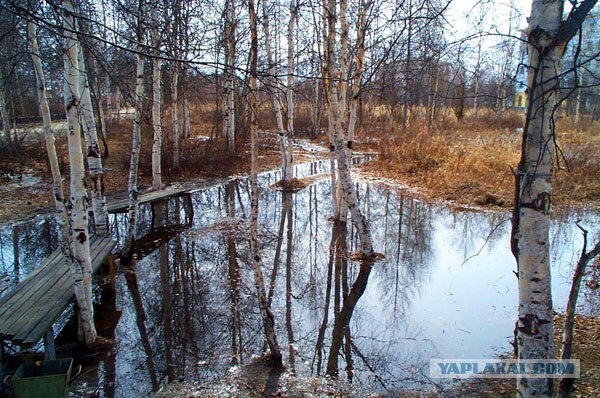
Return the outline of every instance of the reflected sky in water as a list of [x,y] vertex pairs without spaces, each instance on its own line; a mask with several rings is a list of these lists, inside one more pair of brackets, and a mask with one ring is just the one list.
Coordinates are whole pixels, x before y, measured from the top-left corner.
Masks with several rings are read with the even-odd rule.
[[[353,313],[350,325],[350,343],[339,358],[340,376],[349,377],[346,368],[350,359],[353,380],[383,392],[425,384],[429,358],[482,358],[510,351],[517,305],[517,283],[514,260],[509,248],[510,214],[506,212],[477,212],[451,209],[442,205],[422,202],[383,184],[356,183],[362,208],[370,220],[376,251],[386,255],[373,266],[364,292]],[[83,395],[96,391],[102,396],[119,397],[145,396],[162,383],[180,378],[192,381],[204,381],[223,376],[231,366],[232,354],[244,363],[263,350],[261,324],[254,293],[248,229],[250,180],[242,178],[192,193],[191,204],[183,198],[172,199],[163,207],[142,206],[138,243],[146,248],[131,267],[119,267],[114,294],[97,301],[103,301],[100,311],[122,311],[114,333],[115,350],[79,383]],[[259,210],[262,259],[267,288],[273,277],[273,305],[280,343],[289,364],[288,336],[293,335],[294,368],[302,374],[324,373],[333,326],[334,313],[359,273],[359,265],[347,258],[359,247],[357,233],[349,226],[347,236],[347,255],[335,250],[332,242],[333,224],[327,220],[331,214],[329,178],[324,175],[307,188],[288,196],[270,188],[281,176],[278,172],[260,174]],[[57,247],[57,226],[50,217],[39,217],[29,222],[3,228],[0,232],[0,292],[5,291],[41,263],[44,257]],[[564,308],[570,285],[570,276],[583,242],[574,222],[578,219],[596,235],[599,215],[572,213],[557,218],[552,224],[553,296],[556,309]],[[295,166],[298,178],[328,173],[327,161]],[[125,214],[110,216],[115,238],[121,247],[128,226]],[[598,296],[586,291],[580,299],[581,312],[598,314]],[[328,313],[320,367],[316,348],[326,306]],[[336,301],[335,263],[348,266],[339,276],[339,295]],[[292,220],[291,226],[281,220],[284,213]],[[326,300],[327,286],[331,285],[329,305]],[[272,271],[275,264],[278,271],[274,278]]]

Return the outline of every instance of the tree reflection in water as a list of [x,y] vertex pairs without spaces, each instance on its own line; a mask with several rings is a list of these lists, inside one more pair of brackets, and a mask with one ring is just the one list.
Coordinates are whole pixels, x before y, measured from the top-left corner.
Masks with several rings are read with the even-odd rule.
[[[509,351],[516,303],[516,279],[513,275],[514,263],[508,245],[507,214],[500,212],[469,212],[421,202],[383,185],[357,183],[361,206],[370,221],[376,251],[385,253],[385,259],[372,264],[351,260],[359,240],[349,221],[348,226],[328,223],[330,188],[327,178],[296,193],[280,192],[267,188],[281,177],[276,172],[259,175],[260,241],[268,291],[288,369],[300,375],[329,374],[379,389],[393,390],[426,382],[429,357],[486,357],[499,351]],[[176,198],[159,207],[141,206],[136,257],[132,265],[120,267],[113,307],[123,312],[114,333],[115,349],[98,363],[98,371],[81,380],[109,397],[144,396],[170,380],[207,381],[225,376],[232,365],[243,365],[263,352],[264,342],[253,282],[248,229],[249,183],[247,179],[233,179],[221,185],[202,189],[185,198]],[[0,288],[10,286],[34,269],[55,247],[56,224],[49,217],[0,229],[0,265],[3,277]],[[580,236],[572,221],[581,217],[593,234],[600,224],[598,214],[576,214],[555,220],[553,227],[553,247],[557,247],[554,275],[555,301],[560,308],[568,293],[571,261],[580,251]],[[326,162],[298,166],[295,173],[299,178],[328,171]],[[126,216],[112,215],[110,224],[121,246],[127,226]]]

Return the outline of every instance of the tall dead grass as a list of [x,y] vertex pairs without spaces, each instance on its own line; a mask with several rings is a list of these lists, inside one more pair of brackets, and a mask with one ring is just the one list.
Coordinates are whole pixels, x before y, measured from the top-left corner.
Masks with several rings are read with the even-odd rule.
[[[381,154],[376,163],[367,167],[383,175],[420,188],[425,195],[467,205],[492,206],[510,208],[514,192],[514,179],[512,169],[516,169],[520,156],[521,135],[517,129],[523,125],[523,116],[515,111],[499,114],[485,110],[476,118],[468,114],[461,123],[451,119],[446,123],[437,122],[433,128],[428,128],[425,122],[418,123],[412,122],[410,128],[405,132],[395,126],[382,133],[380,129],[374,128],[376,148]],[[578,130],[573,129],[570,119],[563,119],[557,125],[558,142],[563,154],[559,163],[554,191],[554,202],[558,204],[583,204],[600,201],[600,123],[590,123]],[[363,134],[371,134],[367,125]]]

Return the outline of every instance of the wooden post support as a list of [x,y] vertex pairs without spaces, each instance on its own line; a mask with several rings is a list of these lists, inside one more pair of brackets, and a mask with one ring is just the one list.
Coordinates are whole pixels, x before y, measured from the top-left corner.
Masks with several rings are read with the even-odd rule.
[[151,202],[151,230],[153,230],[157,227],[156,214],[156,202]]
[[4,348],[4,340],[0,339],[0,367],[4,362],[5,351]]
[[45,335],[44,338],[45,356],[45,360],[56,359],[56,353],[54,336],[53,329],[51,326],[48,331]]
[[184,207],[186,208],[186,212],[188,219],[188,225],[191,226],[193,225],[194,212],[191,193],[187,193],[185,194],[184,195]]

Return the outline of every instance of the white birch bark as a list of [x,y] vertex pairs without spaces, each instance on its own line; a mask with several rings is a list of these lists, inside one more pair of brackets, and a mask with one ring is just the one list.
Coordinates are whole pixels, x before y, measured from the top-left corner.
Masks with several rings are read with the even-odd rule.
[[[330,53],[329,48],[329,35],[333,33],[332,44],[335,39],[335,25],[332,33],[328,26],[329,20],[328,16],[331,17],[330,12],[334,13],[332,18],[335,18],[335,12],[336,8],[335,1],[323,0],[323,11],[322,15],[323,31],[323,44],[324,64],[323,68],[324,94],[325,101],[328,118],[328,131],[329,151],[330,169],[331,193],[331,203],[333,211],[333,219],[339,220],[339,209],[337,193],[337,179],[335,153],[335,134],[334,117],[331,99],[332,95],[331,93],[335,85],[333,81],[336,78],[329,73],[335,69],[329,66],[335,61],[335,46]],[[337,89],[334,95],[337,99]],[[331,11],[328,10],[331,6]]]
[[225,75],[226,73],[225,94],[225,107],[224,134],[227,140],[227,146],[230,154],[235,154],[235,86],[234,77],[235,49],[236,24],[235,19],[235,7],[234,0],[226,0],[225,19],[225,34],[226,56]]
[[68,142],[70,166],[70,213],[69,222],[71,233],[72,256],[71,269],[74,280],[74,288],[80,321],[86,344],[90,346],[95,343],[97,335],[93,318],[91,258],[90,253],[88,227],[88,205],[87,192],[85,186],[85,175],[78,110],[80,89],[79,82],[78,39],[74,32],[76,27],[73,15],[73,7],[70,0],[63,0],[63,23],[65,28],[63,44],[63,59],[65,79],[64,88],[64,95],[68,129]]
[[144,56],[143,35],[142,31],[143,21],[142,19],[146,8],[144,0],[140,0],[139,5],[139,16],[137,32],[137,39],[138,43],[136,57],[136,77],[135,92],[133,98],[134,114],[134,118],[132,134],[132,149],[130,161],[130,165],[128,187],[129,201],[128,216],[129,222],[127,235],[123,251],[125,260],[131,260],[132,249],[137,225],[139,200],[138,202],[138,185],[137,187],[139,160],[141,145],[141,118],[145,93],[144,86],[144,64],[145,60]]
[[[63,183],[58,160],[55,143],[55,137],[52,128],[52,123],[46,91],[45,78],[39,53],[39,48],[37,40],[35,25],[30,19],[27,23],[28,34],[32,60],[36,79],[39,104],[40,113],[42,117],[44,135],[46,148],[53,181],[53,197],[56,209],[60,213],[64,213],[64,196]],[[60,218],[65,217],[63,214]]]
[[282,101],[281,96],[282,88],[277,75],[277,60],[273,58],[273,53],[271,45],[271,39],[268,8],[266,0],[262,2],[263,10],[263,29],[265,37],[265,49],[267,57],[268,67],[268,82],[271,93],[271,99],[272,105],[275,115],[276,124],[280,141],[280,150],[282,162],[282,180],[285,182],[291,180],[292,176],[291,169],[291,163],[288,158],[287,154],[288,142],[288,132],[283,122]]
[[[358,231],[361,243],[361,255],[365,258],[371,258],[374,254],[369,225],[367,220],[360,210],[359,204],[354,185],[352,181],[349,160],[344,145],[344,139],[342,131],[341,119],[343,110],[338,100],[337,84],[330,84],[328,95],[329,99],[329,112],[330,124],[333,128],[334,134],[334,146],[338,172],[344,201],[345,201],[352,216],[352,221]],[[326,13],[328,17],[327,51],[326,62],[329,76],[339,76],[335,64],[335,29],[337,21],[335,0],[328,0]]]
[[[342,0],[340,3],[339,17],[341,30],[340,39],[340,65],[338,89],[339,93],[338,103],[339,109],[339,128],[343,130],[344,121],[346,120],[347,106],[348,78],[349,48],[348,50],[349,40],[349,27],[346,16],[347,10],[347,1]],[[339,209],[338,220],[343,223],[347,223],[348,206],[344,199],[341,177],[337,179],[337,189],[336,187],[338,197],[337,201]],[[352,159],[351,152],[348,156]],[[340,129],[340,134],[342,133]]]
[[295,47],[294,32],[296,28],[298,13],[298,9],[299,5],[297,0],[290,0],[290,17],[288,25],[287,40],[288,49],[287,60],[287,86],[286,91],[287,113],[287,120],[283,152],[282,154],[285,159],[284,177],[284,181],[289,182],[293,177],[293,146],[291,140],[294,134],[294,87],[295,81],[294,76],[295,64],[294,66]]
[[172,117],[173,161],[173,165],[175,168],[179,168],[180,148],[180,141],[181,141],[179,124],[178,105],[178,95],[179,73],[179,66],[177,63],[173,63],[172,86],[172,102],[171,109]]
[[83,52],[80,43],[77,41],[78,58],[79,86],[80,92],[79,113],[86,146],[86,157],[91,183],[91,196],[92,208],[94,219],[95,232],[99,235],[106,235],[108,232],[108,215],[106,207],[106,202],[104,190],[104,175],[101,155],[91,97],[89,84]]
[[[365,67],[365,46],[366,18],[372,4],[372,1],[361,0],[357,24],[357,47],[355,57],[354,73],[352,78],[351,95],[348,118],[348,133],[346,155],[350,159],[349,166],[351,170],[352,148],[355,136],[356,124],[362,86],[362,79]],[[347,221],[348,206],[344,200],[340,197],[339,201],[340,205],[340,221],[345,222]],[[341,196],[343,195],[341,184],[338,184],[338,195]],[[345,93],[342,97],[345,98]],[[346,26],[346,33],[348,28]]]
[[275,322],[273,314],[267,298],[262,269],[260,253],[259,249],[260,245],[258,233],[258,180],[257,176],[258,158],[258,111],[257,88],[258,44],[257,19],[254,4],[254,0],[249,0],[248,4],[250,24],[251,43],[250,58],[250,101],[251,123],[250,127],[251,141],[251,220],[250,224],[252,261],[254,272],[257,295],[266,340],[270,350],[270,358],[274,365],[282,365],[282,357],[275,330]]
[[[522,156],[518,171],[513,224],[513,250],[517,259],[518,273],[519,301],[517,331],[517,359],[535,359],[554,358],[553,329],[549,242],[549,234],[552,187],[554,150],[553,113],[557,103],[558,75],[563,49],[553,44],[554,38],[561,24],[563,9],[563,0],[534,0],[529,20],[528,41],[528,75],[527,80],[529,91],[525,126],[523,135]],[[552,379],[518,378],[517,383],[517,396],[527,397],[552,396]]]
[[161,154],[162,150],[162,138],[161,101],[162,96],[161,83],[161,70],[160,47],[158,8],[158,1],[154,0],[152,4],[151,19],[152,26],[151,29],[151,37],[153,49],[152,53],[153,55],[153,77],[152,81],[153,93],[152,118],[153,130],[152,163],[152,189],[157,190],[162,189],[162,168],[161,166],[162,158]]

